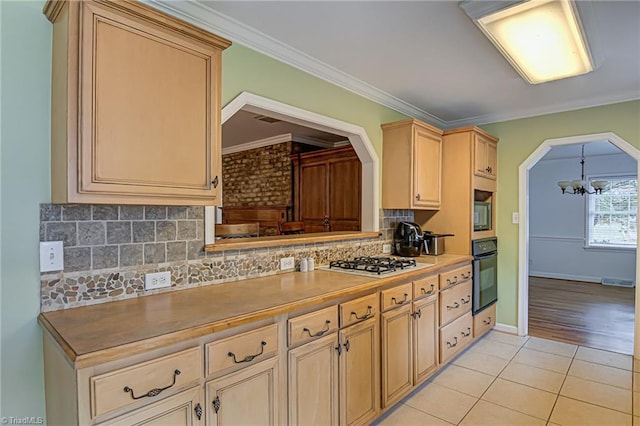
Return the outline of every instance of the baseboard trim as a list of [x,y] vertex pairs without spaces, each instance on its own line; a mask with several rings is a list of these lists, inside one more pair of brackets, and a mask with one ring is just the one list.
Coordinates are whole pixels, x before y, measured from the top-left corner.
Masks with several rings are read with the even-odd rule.
[[518,335],[518,330],[516,326],[509,325],[500,323],[496,323],[495,327],[494,325],[494,330],[510,334],[517,335]]
[[601,283],[601,277],[589,276],[584,276],[567,274],[563,274],[548,272],[543,272],[529,270],[529,276],[545,278],[557,279],[575,281],[591,282],[596,283]]

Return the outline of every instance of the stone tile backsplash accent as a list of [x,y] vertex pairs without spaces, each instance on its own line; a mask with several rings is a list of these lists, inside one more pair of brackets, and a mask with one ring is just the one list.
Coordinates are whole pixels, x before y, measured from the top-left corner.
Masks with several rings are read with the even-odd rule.
[[[40,241],[64,241],[64,272],[71,272],[180,261],[198,258],[204,244],[204,208],[183,206],[128,206],[106,205],[66,205],[42,204],[40,210]],[[199,249],[193,251],[187,251],[188,243]]]
[[[200,207],[71,205],[42,204],[41,211],[40,237],[42,241],[63,240],[65,271],[41,274],[41,311],[49,311],[63,309],[251,278],[278,274],[280,257],[294,256],[297,268],[302,257],[313,257],[317,265],[327,264],[332,260],[379,255],[382,251],[382,244],[391,240],[397,221],[413,221],[413,212],[409,210],[380,210],[381,237],[323,243],[293,245],[259,249],[235,250],[205,254],[203,250],[204,242],[204,209]],[[172,287],[165,289],[144,291],[144,274],[170,270],[172,277]]]

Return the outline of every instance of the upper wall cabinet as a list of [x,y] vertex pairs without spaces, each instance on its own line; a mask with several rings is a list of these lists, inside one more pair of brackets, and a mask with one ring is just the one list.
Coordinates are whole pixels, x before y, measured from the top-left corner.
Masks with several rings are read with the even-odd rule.
[[220,203],[221,135],[220,105],[221,79],[221,54],[230,42],[159,12],[136,1],[125,0],[113,1],[48,1],[43,11],[53,24],[52,100],[52,202],[141,204],[214,205]]
[[474,159],[475,171],[475,175],[493,180],[496,180],[497,174],[497,143],[496,139],[478,131],[473,133],[474,143],[474,150],[475,154]]
[[409,119],[382,125],[383,132],[382,207],[389,209],[408,209],[439,210],[441,202],[442,131],[432,126],[414,119]]

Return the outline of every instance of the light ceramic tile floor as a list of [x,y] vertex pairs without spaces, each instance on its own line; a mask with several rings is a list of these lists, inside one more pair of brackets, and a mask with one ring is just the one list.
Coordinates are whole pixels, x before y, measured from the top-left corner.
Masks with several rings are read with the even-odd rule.
[[640,366],[634,364],[630,356],[537,338],[520,337],[492,331],[471,346],[374,424],[379,426],[480,425],[494,426],[531,425],[553,426],[582,425],[614,426],[619,425],[640,425]]

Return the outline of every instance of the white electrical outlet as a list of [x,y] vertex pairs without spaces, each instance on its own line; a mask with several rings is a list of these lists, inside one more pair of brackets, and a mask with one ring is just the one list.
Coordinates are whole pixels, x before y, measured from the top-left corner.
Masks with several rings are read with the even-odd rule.
[[63,252],[63,241],[51,241],[49,242],[40,242],[40,272],[60,271],[64,269]]
[[285,257],[280,259],[280,270],[286,270],[293,269],[295,268],[295,264],[294,257]]
[[150,273],[145,274],[145,290],[159,289],[171,286],[171,274],[168,270],[164,272]]
[[390,254],[391,252],[391,244],[383,244],[382,249],[383,254]]

